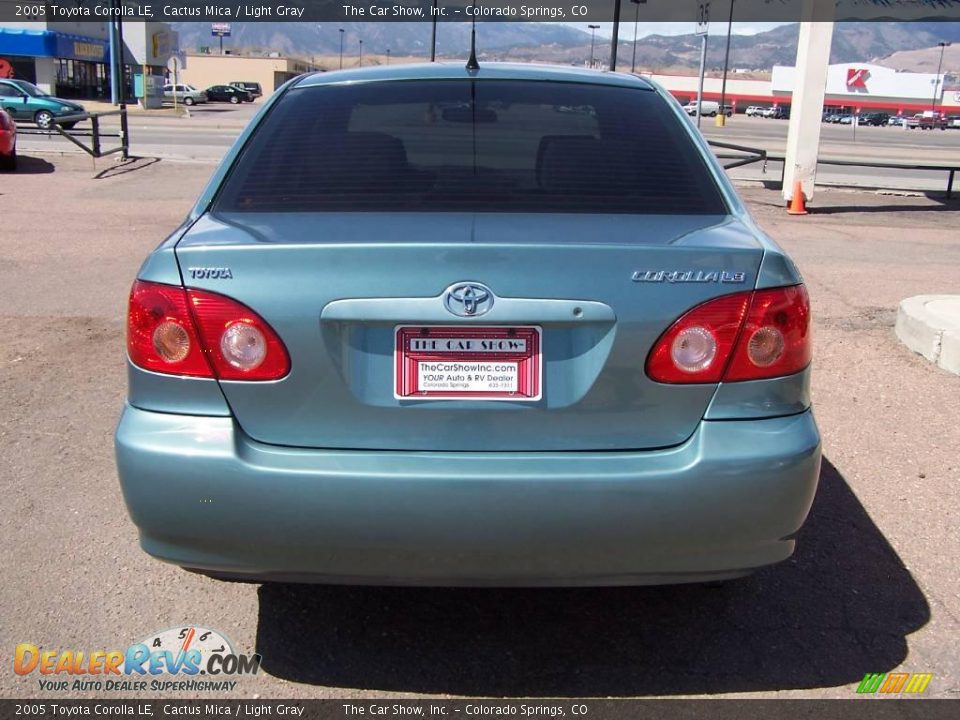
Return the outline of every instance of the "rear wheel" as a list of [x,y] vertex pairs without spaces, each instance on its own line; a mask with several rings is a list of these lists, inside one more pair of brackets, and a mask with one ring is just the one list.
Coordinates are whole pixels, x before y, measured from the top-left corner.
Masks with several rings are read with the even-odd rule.
[[17,166],[17,159],[16,148],[14,147],[12,152],[10,155],[0,156],[0,171],[7,172],[12,172],[16,170]]
[[35,114],[34,119],[37,126],[43,129],[48,129],[52,126],[54,118],[53,114],[46,110],[40,110]]
[[184,98],[183,103],[188,106],[192,106],[195,102],[193,98],[189,96],[188,96]]
[[710,117],[715,117],[717,116],[717,112],[715,111],[710,113]]
[[234,95],[230,97],[230,103],[233,104],[238,104],[239,102],[239,98],[235,95]]

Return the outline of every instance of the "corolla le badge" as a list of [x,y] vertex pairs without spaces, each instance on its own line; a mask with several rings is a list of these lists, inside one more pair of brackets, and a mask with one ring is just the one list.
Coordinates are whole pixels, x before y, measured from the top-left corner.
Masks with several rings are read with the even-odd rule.
[[463,317],[474,317],[486,314],[492,307],[494,303],[494,296],[491,290],[482,284],[469,282],[453,284],[444,293],[444,305],[449,312],[455,315]]
[[638,270],[633,273],[631,278],[634,282],[673,283],[745,283],[745,273],[740,271],[733,272],[716,270],[712,271],[677,270],[673,271],[661,270]]

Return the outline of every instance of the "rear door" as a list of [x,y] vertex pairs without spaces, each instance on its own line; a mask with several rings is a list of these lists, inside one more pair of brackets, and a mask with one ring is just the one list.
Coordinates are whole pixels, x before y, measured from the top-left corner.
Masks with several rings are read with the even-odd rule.
[[[241,427],[257,441],[293,446],[423,450],[565,450],[653,448],[679,444],[693,433],[716,388],[712,385],[663,385],[647,379],[643,364],[656,339],[685,311],[707,299],[753,287],[763,252],[754,237],[729,214],[714,180],[682,124],[662,99],[650,90],[561,83],[466,80],[367,84],[296,89],[272,111],[233,169],[213,205],[177,247],[185,283],[228,295],[252,307],[278,332],[290,353],[292,370],[277,382],[221,382],[222,389]],[[467,384],[444,396],[445,375]],[[486,373],[502,373],[492,385]]]

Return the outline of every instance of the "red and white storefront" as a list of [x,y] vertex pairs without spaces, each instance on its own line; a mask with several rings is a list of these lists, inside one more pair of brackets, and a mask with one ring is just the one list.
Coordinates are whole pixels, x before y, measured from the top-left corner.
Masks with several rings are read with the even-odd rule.
[[[829,67],[826,88],[825,107],[850,112],[884,111],[893,114],[911,115],[932,108],[936,82],[937,108],[947,114],[960,114],[960,93],[953,90],[942,91],[942,74],[900,72],[878,65],[863,63],[834,64]],[[725,103],[734,107],[734,112],[742,112],[750,105],[769,107],[790,104],[797,68],[790,66],[774,66],[770,80],[739,80],[735,73],[728,74]],[[694,76],[656,75],[649,76],[668,90],[682,103],[696,101],[698,78]],[[722,78],[704,78],[704,99],[720,101]]]

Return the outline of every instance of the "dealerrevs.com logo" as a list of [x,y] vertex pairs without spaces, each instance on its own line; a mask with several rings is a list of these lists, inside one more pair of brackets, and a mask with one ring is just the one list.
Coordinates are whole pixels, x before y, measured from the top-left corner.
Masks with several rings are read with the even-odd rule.
[[261,661],[260,654],[238,654],[225,636],[217,631],[197,626],[189,626],[169,629],[152,634],[122,650],[44,650],[34,644],[20,643],[15,648],[14,671],[19,676],[39,675],[38,682],[41,690],[58,692],[93,691],[129,692],[134,691],[233,691],[238,681],[230,678],[258,673]]

